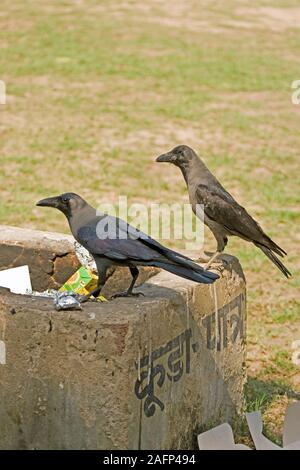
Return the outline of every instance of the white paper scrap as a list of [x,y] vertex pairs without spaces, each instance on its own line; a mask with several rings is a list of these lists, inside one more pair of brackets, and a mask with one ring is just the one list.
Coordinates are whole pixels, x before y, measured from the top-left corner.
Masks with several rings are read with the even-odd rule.
[[300,442],[299,440],[295,442],[283,447],[283,450],[300,450]]
[[278,446],[271,441],[262,434],[263,426],[262,418],[261,415],[261,411],[256,411],[258,412],[246,413],[246,417],[251,436],[255,445],[256,450],[282,450],[282,448]]
[[233,432],[231,427],[228,423],[224,423],[210,430],[198,435],[198,444],[200,450],[251,450],[248,446],[241,444],[235,444],[234,439]]
[[19,294],[26,294],[26,291],[32,291],[30,276],[28,265],[24,265],[19,267],[2,270],[0,272],[0,287],[9,288],[11,292]]
[[[284,448],[293,446],[293,449],[300,449],[300,402],[295,402],[290,404],[289,404],[286,410],[284,423],[283,440],[283,444]],[[297,443],[299,447],[294,447]]]
[[[263,435],[263,425],[261,413],[260,411],[250,413],[246,413],[246,417],[251,436],[255,445],[256,450],[300,450],[300,402],[295,402],[288,405],[285,415],[283,438],[283,448],[275,444]],[[198,437],[199,450],[252,450],[244,444],[235,444],[232,428],[227,422],[197,436]]]

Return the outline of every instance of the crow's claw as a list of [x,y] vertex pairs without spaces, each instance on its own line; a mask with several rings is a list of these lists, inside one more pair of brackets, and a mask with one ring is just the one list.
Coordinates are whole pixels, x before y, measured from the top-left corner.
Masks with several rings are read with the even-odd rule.
[[120,297],[132,297],[145,296],[145,294],[141,292],[133,292],[129,293],[126,291],[124,292],[120,292],[115,294],[111,296],[112,299]]

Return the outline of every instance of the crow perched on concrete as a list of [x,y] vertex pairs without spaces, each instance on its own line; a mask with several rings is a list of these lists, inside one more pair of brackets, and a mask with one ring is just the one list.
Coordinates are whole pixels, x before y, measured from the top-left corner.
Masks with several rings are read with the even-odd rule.
[[204,223],[209,227],[217,241],[217,251],[206,265],[206,269],[216,257],[224,250],[228,240],[228,236],[236,235],[245,240],[252,242],[263,251],[263,252],[278,268],[287,278],[292,275],[275,254],[282,256],[287,253],[271,240],[263,231],[259,225],[248,213],[243,207],[238,204],[235,200],[223,187],[213,175],[197,155],[194,150],[185,145],[179,145],[169,152],[161,155],[155,160],[158,162],[167,162],[172,163],[180,168],[188,188],[190,203],[195,214],[199,216],[200,212],[196,213],[198,204],[204,206]]
[[97,215],[97,211],[78,195],[73,193],[66,193],[55,197],[44,199],[38,202],[36,206],[49,206],[57,209],[64,213],[68,220],[71,231],[75,239],[89,251],[94,258],[98,272],[98,283],[96,288],[88,295],[83,298],[82,302],[86,301],[91,295],[98,297],[106,281],[106,271],[111,265],[128,266],[132,276],[132,281],[127,291],[113,296],[115,297],[140,295],[132,292],[139,273],[138,266],[152,266],[161,268],[182,277],[199,283],[210,284],[220,277],[216,274],[205,270],[188,258],[163,246],[143,232],[139,231],[122,220],[105,214]]

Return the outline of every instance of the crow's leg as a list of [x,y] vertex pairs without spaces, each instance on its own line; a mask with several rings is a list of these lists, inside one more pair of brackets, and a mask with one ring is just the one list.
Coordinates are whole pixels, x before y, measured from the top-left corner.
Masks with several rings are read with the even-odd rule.
[[220,251],[216,251],[205,264],[203,267],[204,270],[208,270],[211,265],[213,262],[221,253]]
[[213,262],[224,250],[227,244],[228,240],[229,239],[225,236],[220,236],[220,235],[213,232],[214,235],[217,241],[217,251],[215,252],[204,266],[204,270],[210,269],[209,268]]
[[140,296],[140,295],[144,296],[144,294],[140,292],[133,293],[133,288],[138,277],[139,273],[139,271],[137,267],[131,267],[129,268],[132,276],[132,280],[130,285],[127,291],[114,294],[112,297],[112,298],[123,297],[136,296]]
[[101,264],[96,262],[98,272],[98,276],[97,285],[93,290],[86,295],[84,296],[80,299],[80,303],[83,303],[89,300],[91,296],[94,296],[95,300],[96,300],[99,295],[100,295],[101,291],[105,284],[106,280],[106,275],[107,267],[105,264]]

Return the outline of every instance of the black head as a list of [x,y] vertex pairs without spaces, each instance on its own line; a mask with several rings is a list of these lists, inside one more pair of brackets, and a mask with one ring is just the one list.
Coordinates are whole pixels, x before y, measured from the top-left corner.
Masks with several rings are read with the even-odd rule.
[[179,145],[174,148],[169,152],[161,155],[157,157],[156,162],[165,162],[172,163],[182,168],[188,166],[190,161],[195,157],[195,152],[189,147],[185,145]]
[[52,207],[57,209],[64,213],[67,217],[71,217],[73,213],[84,207],[86,203],[80,196],[74,193],[65,193],[58,196],[48,198],[40,200],[36,205],[41,206]]

